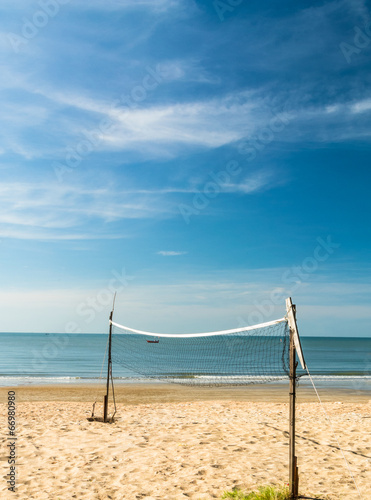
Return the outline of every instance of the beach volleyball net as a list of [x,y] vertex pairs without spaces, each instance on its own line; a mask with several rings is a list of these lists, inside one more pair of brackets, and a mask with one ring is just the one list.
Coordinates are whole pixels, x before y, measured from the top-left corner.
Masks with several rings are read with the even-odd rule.
[[143,377],[186,385],[203,385],[207,386],[228,385],[243,385],[269,382],[289,378],[289,357],[290,329],[286,318],[252,326],[214,332],[186,334],[174,334],[154,333],[133,329],[111,321],[112,331],[112,361]]

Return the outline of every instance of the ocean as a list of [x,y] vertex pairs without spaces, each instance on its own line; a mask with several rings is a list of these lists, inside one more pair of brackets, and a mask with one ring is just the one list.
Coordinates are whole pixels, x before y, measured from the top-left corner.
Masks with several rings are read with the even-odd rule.
[[[106,364],[102,365],[108,338],[107,334],[72,334],[0,333],[0,386],[8,386],[52,384],[95,383],[106,377]],[[317,385],[342,388],[354,390],[371,391],[371,338],[301,337],[302,345],[307,365]],[[116,383],[124,383],[149,381],[136,373],[114,362],[113,375]],[[308,377],[301,377],[301,383],[308,384]]]

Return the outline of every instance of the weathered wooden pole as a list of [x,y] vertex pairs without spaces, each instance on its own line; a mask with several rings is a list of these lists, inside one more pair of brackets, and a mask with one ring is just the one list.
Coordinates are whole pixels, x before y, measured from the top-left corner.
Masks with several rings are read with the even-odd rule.
[[109,388],[111,372],[111,362],[112,364],[111,356],[111,352],[112,330],[112,325],[111,320],[112,322],[113,311],[111,311],[110,318],[109,338],[108,355],[107,379],[106,388],[106,394],[104,397],[104,414],[103,418],[104,422],[107,422],[108,404],[109,392]]
[[297,355],[304,371],[306,369],[306,365],[301,345],[296,319],[296,306],[292,302],[291,297],[286,299],[286,304],[287,318],[290,330],[290,372],[289,376],[290,380],[290,403],[289,426],[289,484],[290,498],[294,499],[298,497],[299,474],[298,473],[297,458],[295,455],[295,424],[296,382],[296,370],[298,363],[296,359]]
[[297,364],[296,359],[296,352],[294,340],[294,333],[290,328],[290,392],[289,390],[290,400],[289,425],[289,483],[290,497],[294,499],[297,495],[298,490],[297,483],[298,478],[297,469],[297,460],[295,454],[295,422],[296,382],[296,368]]
[[112,360],[111,356],[112,338],[112,323],[115,301],[116,296],[116,292],[115,291],[113,302],[112,310],[110,314],[109,323],[109,335],[108,358],[107,377],[106,390],[106,394],[104,397],[104,408],[103,421],[107,423],[108,406],[109,394],[109,390],[110,378],[112,374],[111,370]]

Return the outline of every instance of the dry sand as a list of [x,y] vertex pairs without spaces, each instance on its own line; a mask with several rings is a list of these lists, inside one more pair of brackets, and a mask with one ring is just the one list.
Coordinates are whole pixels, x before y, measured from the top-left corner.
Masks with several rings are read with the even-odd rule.
[[[249,489],[265,484],[281,485],[288,482],[288,411],[286,387],[256,386],[245,388],[204,389],[151,384],[144,386],[118,386],[116,390],[118,403],[116,421],[111,424],[87,421],[97,389],[93,386],[36,387],[16,388],[17,470],[17,493],[7,492],[6,475],[9,471],[6,426],[6,389],[1,389],[2,466],[1,499],[124,499],[137,500],[220,499],[223,491],[238,487]],[[299,388],[297,412],[297,453],[300,471],[300,492],[308,497],[351,500],[359,497],[324,415],[309,391]],[[326,410],[330,415],[341,445],[353,471],[364,500],[371,499],[371,404],[369,393],[352,393],[341,391],[323,391]],[[102,408],[100,403],[96,408],[96,414],[101,416]]]

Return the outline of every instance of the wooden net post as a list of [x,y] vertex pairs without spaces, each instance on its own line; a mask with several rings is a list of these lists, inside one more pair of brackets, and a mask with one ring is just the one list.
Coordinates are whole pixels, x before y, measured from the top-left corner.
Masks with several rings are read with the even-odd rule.
[[295,455],[295,421],[296,381],[296,351],[293,337],[293,333],[290,329],[290,393],[289,391],[290,399],[289,426],[289,480],[290,498],[296,498],[297,494],[297,459]]
[[106,394],[104,397],[104,409],[103,422],[107,422],[108,407],[109,391],[111,364],[112,360],[111,359],[111,352],[112,330],[112,325],[111,320],[112,322],[113,310],[110,315],[110,322],[109,337],[108,358],[107,378],[106,387]]
[[106,422],[108,421],[108,412],[109,390],[110,378],[112,375],[111,369],[112,361],[111,355],[112,337],[112,322],[115,302],[116,294],[115,291],[113,302],[112,310],[110,314],[109,323],[109,335],[108,358],[107,377],[106,390],[106,394],[104,397],[104,404],[103,421]]
[[289,426],[289,482],[290,498],[294,499],[298,497],[298,492],[299,476],[297,462],[297,458],[295,455],[295,429],[296,409],[295,405],[296,401],[296,370],[298,363],[295,358],[297,354],[302,367],[305,370],[306,366],[302,349],[296,321],[296,306],[292,302],[291,298],[287,298],[286,302],[287,318],[290,329],[290,403]]

